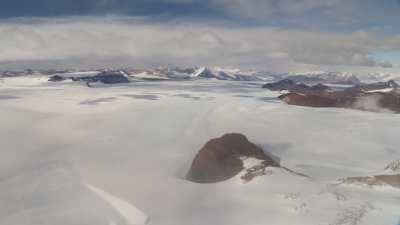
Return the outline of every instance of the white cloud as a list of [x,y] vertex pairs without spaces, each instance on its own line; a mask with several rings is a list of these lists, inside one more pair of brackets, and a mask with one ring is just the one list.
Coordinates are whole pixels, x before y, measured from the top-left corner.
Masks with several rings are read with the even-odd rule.
[[258,66],[269,63],[294,64],[376,66],[390,67],[391,62],[379,62],[368,56],[376,50],[394,48],[392,43],[398,43],[393,39],[387,39],[364,32],[356,32],[347,34],[330,32],[304,31],[263,27],[244,28],[202,23],[170,23],[150,24],[141,20],[107,18],[109,19],[93,18],[70,18],[66,19],[41,20],[37,23],[11,22],[4,22],[0,24],[0,63],[12,62],[43,61],[55,61],[69,63],[94,65],[94,62],[107,62],[107,64],[158,65],[172,64],[177,65],[193,65],[207,64]]

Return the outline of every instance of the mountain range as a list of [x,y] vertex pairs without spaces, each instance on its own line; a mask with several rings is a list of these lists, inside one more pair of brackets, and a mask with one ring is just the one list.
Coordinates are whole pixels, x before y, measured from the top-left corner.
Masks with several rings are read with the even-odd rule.
[[94,76],[106,71],[119,72],[131,80],[163,81],[164,80],[185,80],[208,79],[222,80],[239,81],[275,81],[283,79],[289,79],[298,83],[302,83],[312,85],[319,83],[346,84],[354,85],[359,83],[380,82],[391,80],[395,80],[400,81],[400,74],[379,73],[357,74],[349,72],[335,72],[317,71],[282,73],[277,73],[259,70],[245,70],[228,68],[214,67],[191,67],[187,68],[171,67],[159,67],[161,68],[141,69],[126,69],[112,70],[108,69],[90,70],[33,70],[29,69],[21,71],[0,71],[0,77],[29,76],[35,75],[56,76],[67,78],[74,78]]

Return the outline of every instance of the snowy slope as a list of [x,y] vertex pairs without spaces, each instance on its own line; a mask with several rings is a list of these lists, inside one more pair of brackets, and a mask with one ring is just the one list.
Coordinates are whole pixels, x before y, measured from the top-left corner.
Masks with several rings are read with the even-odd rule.
[[244,81],[259,81],[264,79],[257,75],[259,75],[257,71],[243,71],[239,69],[233,69],[217,67],[211,68],[206,67],[202,67],[195,70],[195,72],[190,77],[203,78],[222,80]]
[[315,71],[310,71],[306,72],[289,73],[286,77],[287,78],[300,83],[313,84],[317,83],[346,84],[356,84],[360,83],[360,81],[356,75],[352,73],[346,72],[335,72]]
[[371,73],[367,74],[364,74],[359,76],[359,77],[362,81],[367,83],[380,82],[386,82],[391,80],[400,81],[400,74],[382,73]]
[[[290,106],[281,103],[276,97],[279,93],[270,92],[260,88],[263,82],[237,82],[213,80],[199,80],[188,82],[138,82],[120,86],[91,88],[63,83],[39,83],[25,80],[36,84],[22,87],[5,78],[0,89],[0,135],[1,139],[0,176],[0,224],[11,225],[69,225],[73,224],[94,225],[129,225],[129,221],[145,222],[148,215],[150,225],[201,225],[205,224],[228,225],[263,225],[267,223],[271,225],[371,225],[384,224],[395,225],[399,220],[399,190],[395,188],[340,184],[339,179],[347,177],[372,175],[387,171],[385,167],[395,160],[400,159],[399,140],[400,119],[397,114],[383,113],[373,113],[342,109],[321,109]],[[229,132],[240,132],[280,160],[283,166],[305,174],[312,178],[301,177],[278,168],[268,169],[266,175],[257,177],[244,184],[239,175],[224,182],[213,184],[196,184],[182,179],[195,154],[208,140]],[[1,98],[1,96],[14,96],[15,98]],[[91,185],[86,186],[82,179]]]
[[30,225],[34,224],[49,225],[85,225],[100,224],[109,225],[109,221],[113,221],[115,224],[128,225],[145,225],[148,217],[133,206],[99,189],[81,182],[79,175],[68,162],[53,160],[38,162],[33,160],[27,162],[17,170],[9,171],[12,172],[2,177],[0,184],[0,198],[2,203],[0,206],[0,224],[9,225]]
[[[213,68],[202,67],[200,68],[160,68],[140,70],[126,70],[128,74],[132,79],[153,81],[168,80],[176,80],[199,79],[214,79],[221,80],[244,81],[258,81],[264,79],[258,75],[262,72],[252,71],[243,71],[239,69],[229,69],[217,67]],[[83,71],[81,72],[74,72],[62,73],[54,74],[62,77],[69,78],[73,77],[94,76],[101,71]]]
[[130,225],[143,225],[147,223],[148,219],[149,219],[147,215],[142,212],[134,206],[129,203],[114,196],[100,189],[89,184],[84,184],[87,188],[95,193],[111,205],[118,212],[125,218],[127,223]]
[[[247,70],[235,68],[219,67],[190,67],[186,68],[172,67],[160,67],[158,68],[136,69],[123,69],[122,72],[128,74],[132,79],[145,80],[177,80],[200,79],[235,80],[236,81],[268,81],[289,78],[298,82],[309,83],[314,83],[323,82],[327,83],[356,84],[360,82],[366,83],[381,82],[386,82],[390,80],[400,81],[400,74],[394,73],[379,72],[369,73],[356,73],[341,71],[343,72],[323,71],[310,71],[283,73],[268,72],[260,70]],[[31,70],[21,71],[0,71],[0,78],[5,77],[43,77],[56,75],[67,78],[73,77],[77,78],[81,77],[94,76],[105,69],[99,69],[97,70],[70,70],[61,71],[45,70],[35,71]]]

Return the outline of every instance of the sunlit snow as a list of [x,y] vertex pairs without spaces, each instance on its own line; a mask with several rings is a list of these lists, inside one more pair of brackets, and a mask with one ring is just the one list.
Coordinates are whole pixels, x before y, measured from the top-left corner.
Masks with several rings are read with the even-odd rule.
[[[385,167],[395,160],[400,159],[400,118],[398,114],[365,112],[347,109],[323,108],[309,108],[285,105],[276,99],[279,94],[260,88],[263,82],[197,81],[133,82],[129,84],[89,88],[84,84],[77,82],[50,83],[39,77],[3,78],[0,84],[0,96],[16,97],[0,99],[0,132],[1,142],[0,173],[0,224],[9,225],[129,225],[139,217],[142,223],[148,215],[150,225],[266,225],[397,225],[400,215],[400,190],[392,187],[371,187],[353,184],[340,184],[339,179],[354,176],[366,176],[385,171]],[[310,176],[309,178],[294,175],[277,168],[271,168],[268,175],[257,177],[247,183],[242,183],[239,176],[220,183],[210,184],[197,184],[183,179],[195,154],[208,140],[232,132],[244,133],[248,139],[279,159],[281,165]]]

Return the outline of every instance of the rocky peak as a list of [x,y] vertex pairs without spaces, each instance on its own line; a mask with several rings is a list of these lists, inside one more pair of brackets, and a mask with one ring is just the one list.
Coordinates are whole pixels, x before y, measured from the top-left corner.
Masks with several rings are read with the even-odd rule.
[[226,134],[219,138],[215,138],[208,141],[202,149],[198,153],[193,161],[190,169],[187,175],[188,180],[199,183],[211,183],[226,180],[240,173],[244,168],[242,157],[246,158],[250,157],[263,161],[263,165],[270,166],[279,166],[279,164],[270,157],[265,154],[262,149],[249,141],[244,135],[236,133],[229,133],[231,134]]

